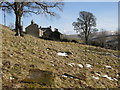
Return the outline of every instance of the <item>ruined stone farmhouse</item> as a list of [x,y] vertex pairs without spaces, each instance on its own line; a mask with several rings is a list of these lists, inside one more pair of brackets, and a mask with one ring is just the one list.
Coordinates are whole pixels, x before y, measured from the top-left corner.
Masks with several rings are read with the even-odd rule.
[[40,27],[36,24],[32,21],[34,20],[32,20],[30,25],[29,26],[25,28],[26,32],[26,34],[29,34],[35,37],[47,39],[58,40],[60,40],[62,34],[58,31],[59,30],[55,28],[54,32],[53,30],[52,32],[51,26],[50,26],[46,28],[44,28],[40,26]]

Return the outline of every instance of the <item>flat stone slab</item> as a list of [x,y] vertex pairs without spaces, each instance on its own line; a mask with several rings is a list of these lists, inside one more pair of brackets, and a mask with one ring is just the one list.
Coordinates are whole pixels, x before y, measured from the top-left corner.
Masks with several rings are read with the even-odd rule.
[[54,80],[55,76],[52,72],[48,71],[46,71],[38,69],[30,69],[29,71],[29,75],[24,79],[20,82],[27,83],[38,83],[42,85],[48,85],[46,86],[53,85],[54,84]]

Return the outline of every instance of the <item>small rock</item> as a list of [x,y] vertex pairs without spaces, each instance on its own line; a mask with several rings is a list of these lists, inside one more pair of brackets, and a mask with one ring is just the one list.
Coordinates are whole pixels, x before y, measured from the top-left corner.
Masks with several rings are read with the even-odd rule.
[[83,68],[83,65],[81,64],[76,64],[81,68]]
[[61,76],[67,78],[67,76],[65,75],[63,75]]
[[110,66],[108,66],[106,65],[105,67],[109,69],[113,68]]
[[110,80],[117,80],[117,79],[110,77],[107,75],[105,75],[101,76]]
[[118,77],[120,75],[117,74],[116,76]]
[[24,79],[20,82],[23,83],[40,83],[41,85],[45,84],[44,85],[50,86],[54,84],[54,82],[55,74],[53,72],[41,70],[39,69],[30,69],[29,71],[29,75]]
[[10,76],[10,80],[13,80],[15,78],[11,77]]
[[68,56],[68,54],[64,52],[60,52],[56,54],[59,56]]
[[86,63],[86,67],[91,68],[92,66],[93,65],[87,64]]
[[72,67],[75,66],[75,63],[69,63],[68,65]]
[[91,78],[95,79],[99,79],[99,77],[92,76],[94,77]]
[[106,52],[106,55],[110,55],[112,53]]
[[46,48],[46,50],[52,50],[50,48]]
[[95,74],[99,76],[101,76],[100,73],[101,72],[96,72]]
[[53,63],[52,66],[55,66]]
[[72,53],[70,52],[58,52],[57,55],[60,56],[65,56],[72,55]]

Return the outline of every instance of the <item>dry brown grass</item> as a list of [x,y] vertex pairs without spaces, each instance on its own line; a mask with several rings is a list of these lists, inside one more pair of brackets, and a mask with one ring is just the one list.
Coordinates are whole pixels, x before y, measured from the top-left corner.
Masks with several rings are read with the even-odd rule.
[[[45,87],[38,84],[37,85],[31,84],[30,85],[26,84],[20,83],[20,80],[24,79],[28,73],[29,69],[31,69],[30,65],[33,65],[38,68],[42,70],[51,71],[56,74],[55,82],[55,86],[53,87],[60,88],[83,88],[87,87],[100,88],[117,88],[118,86],[118,81],[113,80],[113,81],[110,80],[106,78],[101,77],[97,76],[98,77],[99,77],[99,80],[93,79],[90,77],[95,76],[96,76],[94,73],[91,73],[91,71],[95,72],[99,72],[102,75],[106,74],[111,77],[119,79],[116,75],[118,73],[119,61],[117,57],[113,57],[111,54],[117,55],[117,51],[110,50],[97,47],[67,42],[61,42],[45,40],[36,38],[29,35],[25,35],[24,37],[14,36],[15,33],[6,28],[2,28],[2,46],[3,62],[9,61],[10,62],[10,66],[8,69],[7,66],[3,65],[2,70],[3,68],[3,86],[16,87],[20,88],[23,87],[23,88],[28,86],[29,87]],[[67,73],[81,78],[81,80],[79,80],[67,77],[68,78],[62,77],[62,73]],[[57,53],[61,51],[74,53],[73,54],[66,57],[58,56]],[[17,80],[12,81],[8,78],[12,76],[17,78],[15,79]],[[86,67],[86,64],[91,64],[93,67],[91,69]],[[85,68],[80,68],[76,64],[82,64]],[[112,66],[112,69],[105,68],[105,64],[106,65]],[[76,65],[74,66],[73,67],[67,64],[69,64],[70,63],[75,63]],[[19,64],[19,67],[15,66],[15,64]],[[110,55],[106,55],[109,51]],[[51,48],[48,51],[47,48]]]

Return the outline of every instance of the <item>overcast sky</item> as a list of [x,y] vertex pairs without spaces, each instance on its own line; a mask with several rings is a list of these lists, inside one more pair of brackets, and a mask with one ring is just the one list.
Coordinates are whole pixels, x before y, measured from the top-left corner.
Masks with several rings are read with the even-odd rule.
[[[87,11],[93,13],[93,14],[97,19],[96,24],[97,22],[97,28],[99,29],[103,29],[101,28],[108,30],[117,30],[118,24],[118,3],[117,1],[119,0],[113,0],[117,2],[65,2],[64,9],[63,7],[63,12],[58,12],[58,16],[54,17],[49,17],[49,16],[47,17],[43,15],[33,15],[26,17],[23,18],[23,22],[24,28],[30,24],[31,20],[35,20],[33,21],[38,24],[40,26],[45,27],[52,26],[53,30],[55,28],[58,28],[60,32],[62,32],[64,34],[76,34],[76,33],[73,29],[72,23],[78,18],[80,10],[81,11]],[[14,23],[15,19],[14,20],[14,15],[10,14],[8,15],[7,16],[7,25],[11,24],[9,23]],[[95,0],[86,0],[89,1],[97,1]],[[114,1],[112,0],[103,0],[106,1]],[[2,17],[3,18],[3,11],[2,13],[1,11]],[[1,23],[3,24],[3,19],[2,19],[2,22],[0,22]],[[72,0],[68,0],[70,1]]]

